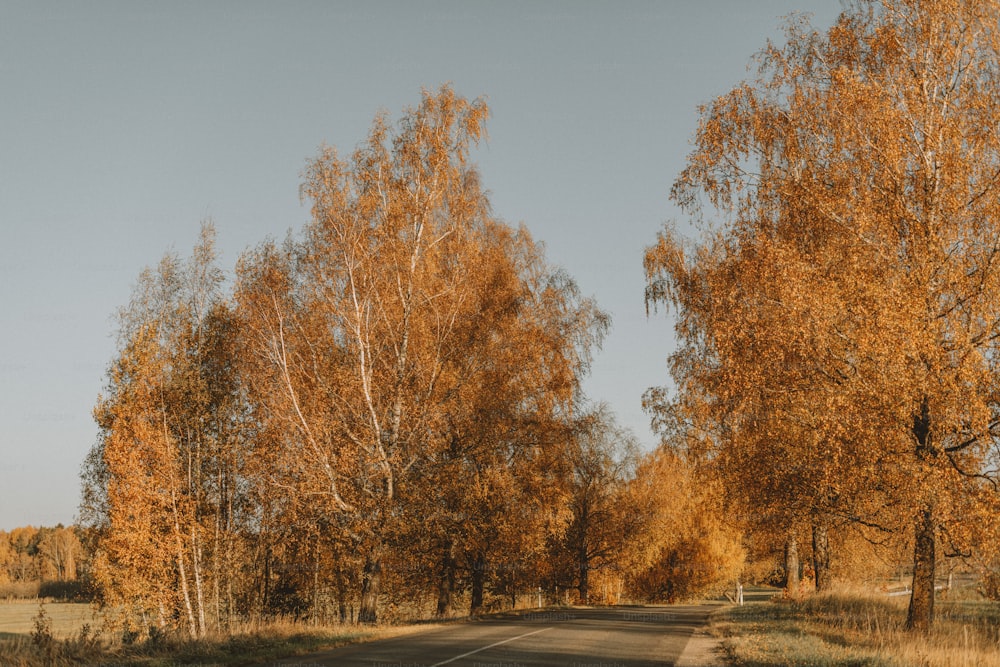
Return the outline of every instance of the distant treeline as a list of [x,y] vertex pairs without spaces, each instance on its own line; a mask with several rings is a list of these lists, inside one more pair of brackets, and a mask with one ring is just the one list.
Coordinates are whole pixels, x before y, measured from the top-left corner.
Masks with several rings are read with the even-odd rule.
[[91,555],[86,531],[75,526],[65,527],[61,524],[54,527],[19,527],[8,532],[0,531],[0,599],[19,598],[55,598],[65,600],[83,600],[89,597],[89,588],[85,582]]

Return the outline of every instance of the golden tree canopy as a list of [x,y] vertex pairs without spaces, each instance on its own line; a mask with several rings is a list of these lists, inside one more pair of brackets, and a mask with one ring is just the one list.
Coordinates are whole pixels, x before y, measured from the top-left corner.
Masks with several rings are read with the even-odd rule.
[[1000,135],[1000,7],[996,2],[890,0],[853,3],[825,35],[798,18],[790,23],[784,46],[769,45],[760,55],[759,79],[742,84],[703,108],[695,148],[673,190],[673,199],[696,217],[715,211],[722,221],[696,249],[687,248],[669,231],[647,252],[648,300],[676,306],[683,346],[671,363],[682,394],[676,408],[692,423],[710,427],[699,440],[729,474],[741,476],[752,500],[778,508],[787,515],[842,516],[885,528],[915,524],[917,579],[910,623],[913,628],[931,625],[933,591],[927,598],[927,564],[932,587],[935,538],[963,551],[962,526],[977,522],[995,498],[996,430],[1000,423],[997,341],[1000,337]]

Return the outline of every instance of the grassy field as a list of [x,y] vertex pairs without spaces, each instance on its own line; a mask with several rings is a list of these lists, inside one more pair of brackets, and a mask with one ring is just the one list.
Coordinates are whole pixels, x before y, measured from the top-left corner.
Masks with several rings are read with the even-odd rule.
[[[77,635],[86,623],[96,629],[102,621],[96,616],[91,605],[84,603],[53,603],[44,603],[45,614],[50,618],[53,637],[63,639]],[[39,601],[18,600],[0,603],[0,638],[10,638],[15,635],[27,635],[32,631],[34,619],[39,612]]]
[[38,601],[14,601],[0,604],[0,664],[4,667],[66,667],[84,664],[120,667],[177,667],[181,665],[236,665],[306,654],[348,644],[418,632],[439,626],[435,624],[419,624],[370,628],[348,625],[313,627],[280,622],[261,627],[247,627],[229,636],[220,636],[194,641],[169,636],[134,644],[123,643],[121,636],[101,634],[101,621],[87,604],[47,603],[43,606],[51,628],[51,641],[33,636],[39,609]]
[[803,600],[753,604],[727,609],[713,618],[713,632],[724,638],[723,645],[733,664],[749,667],[799,666],[808,667],[1000,667],[1000,603],[980,601],[957,601],[939,600],[936,605],[936,626],[928,636],[913,635],[903,630],[908,599],[904,597],[891,598],[878,594],[837,593],[810,597]]

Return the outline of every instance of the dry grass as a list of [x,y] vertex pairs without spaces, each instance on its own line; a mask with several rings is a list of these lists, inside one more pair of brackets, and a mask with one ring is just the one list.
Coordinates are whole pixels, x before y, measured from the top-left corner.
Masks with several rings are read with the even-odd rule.
[[0,622],[7,618],[6,630],[0,631],[0,665],[7,667],[66,667],[83,664],[122,667],[176,667],[180,665],[235,665],[307,654],[353,643],[404,635],[439,626],[430,624],[370,628],[353,625],[314,627],[288,622],[246,625],[227,635],[219,634],[197,641],[167,635],[132,644],[123,642],[120,635],[112,636],[93,631],[100,624],[81,618],[80,607],[90,610],[89,605],[45,604],[45,613],[51,621],[51,640],[39,636],[37,629],[38,603],[31,605],[26,603],[0,604]]
[[935,629],[925,637],[904,631],[907,597],[889,598],[883,595],[840,592],[810,597],[800,601],[755,604],[727,610],[714,619],[715,632],[725,637],[724,646],[734,664],[755,667],[786,665],[828,667],[866,666],[905,667],[1000,667],[1000,602],[938,600]]
[[[44,606],[46,613],[51,620],[53,637],[63,639],[77,635],[85,624],[95,628],[101,624],[101,620],[89,603],[51,603],[45,602]],[[33,619],[37,616],[40,604],[38,600],[20,600],[0,603],[0,639],[17,634],[27,635],[32,631]]]

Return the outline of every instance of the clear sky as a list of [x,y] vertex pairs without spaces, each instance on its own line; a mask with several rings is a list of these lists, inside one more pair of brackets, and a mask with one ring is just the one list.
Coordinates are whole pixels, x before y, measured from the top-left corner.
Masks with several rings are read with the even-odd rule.
[[748,76],[749,59],[770,38],[780,37],[782,17],[797,10],[812,13],[816,26],[830,26],[841,6],[834,0],[663,0],[656,2],[468,2],[252,2],[241,0],[202,2],[0,2],[0,528],[73,522],[77,511],[79,465],[98,434],[90,414],[114,351],[112,314],[127,300],[138,273],[171,249],[188,256],[203,218],[213,219],[225,269],[248,247],[301,228],[309,213],[297,196],[301,170],[323,142],[348,151],[361,142],[376,111],[386,108],[393,117],[420,100],[420,90],[450,82],[465,97],[485,96],[492,110],[489,142],[474,153],[496,214],[513,224],[523,222],[546,246],[548,259],[566,268],[615,320],[585,388],[592,399],[607,401],[648,449],[656,443],[640,404],[644,389],[667,381],[666,358],[673,346],[673,324],[662,314],[646,319],[641,256],[664,221],[680,216],[668,200],[669,187],[684,163],[697,122],[697,108]]

